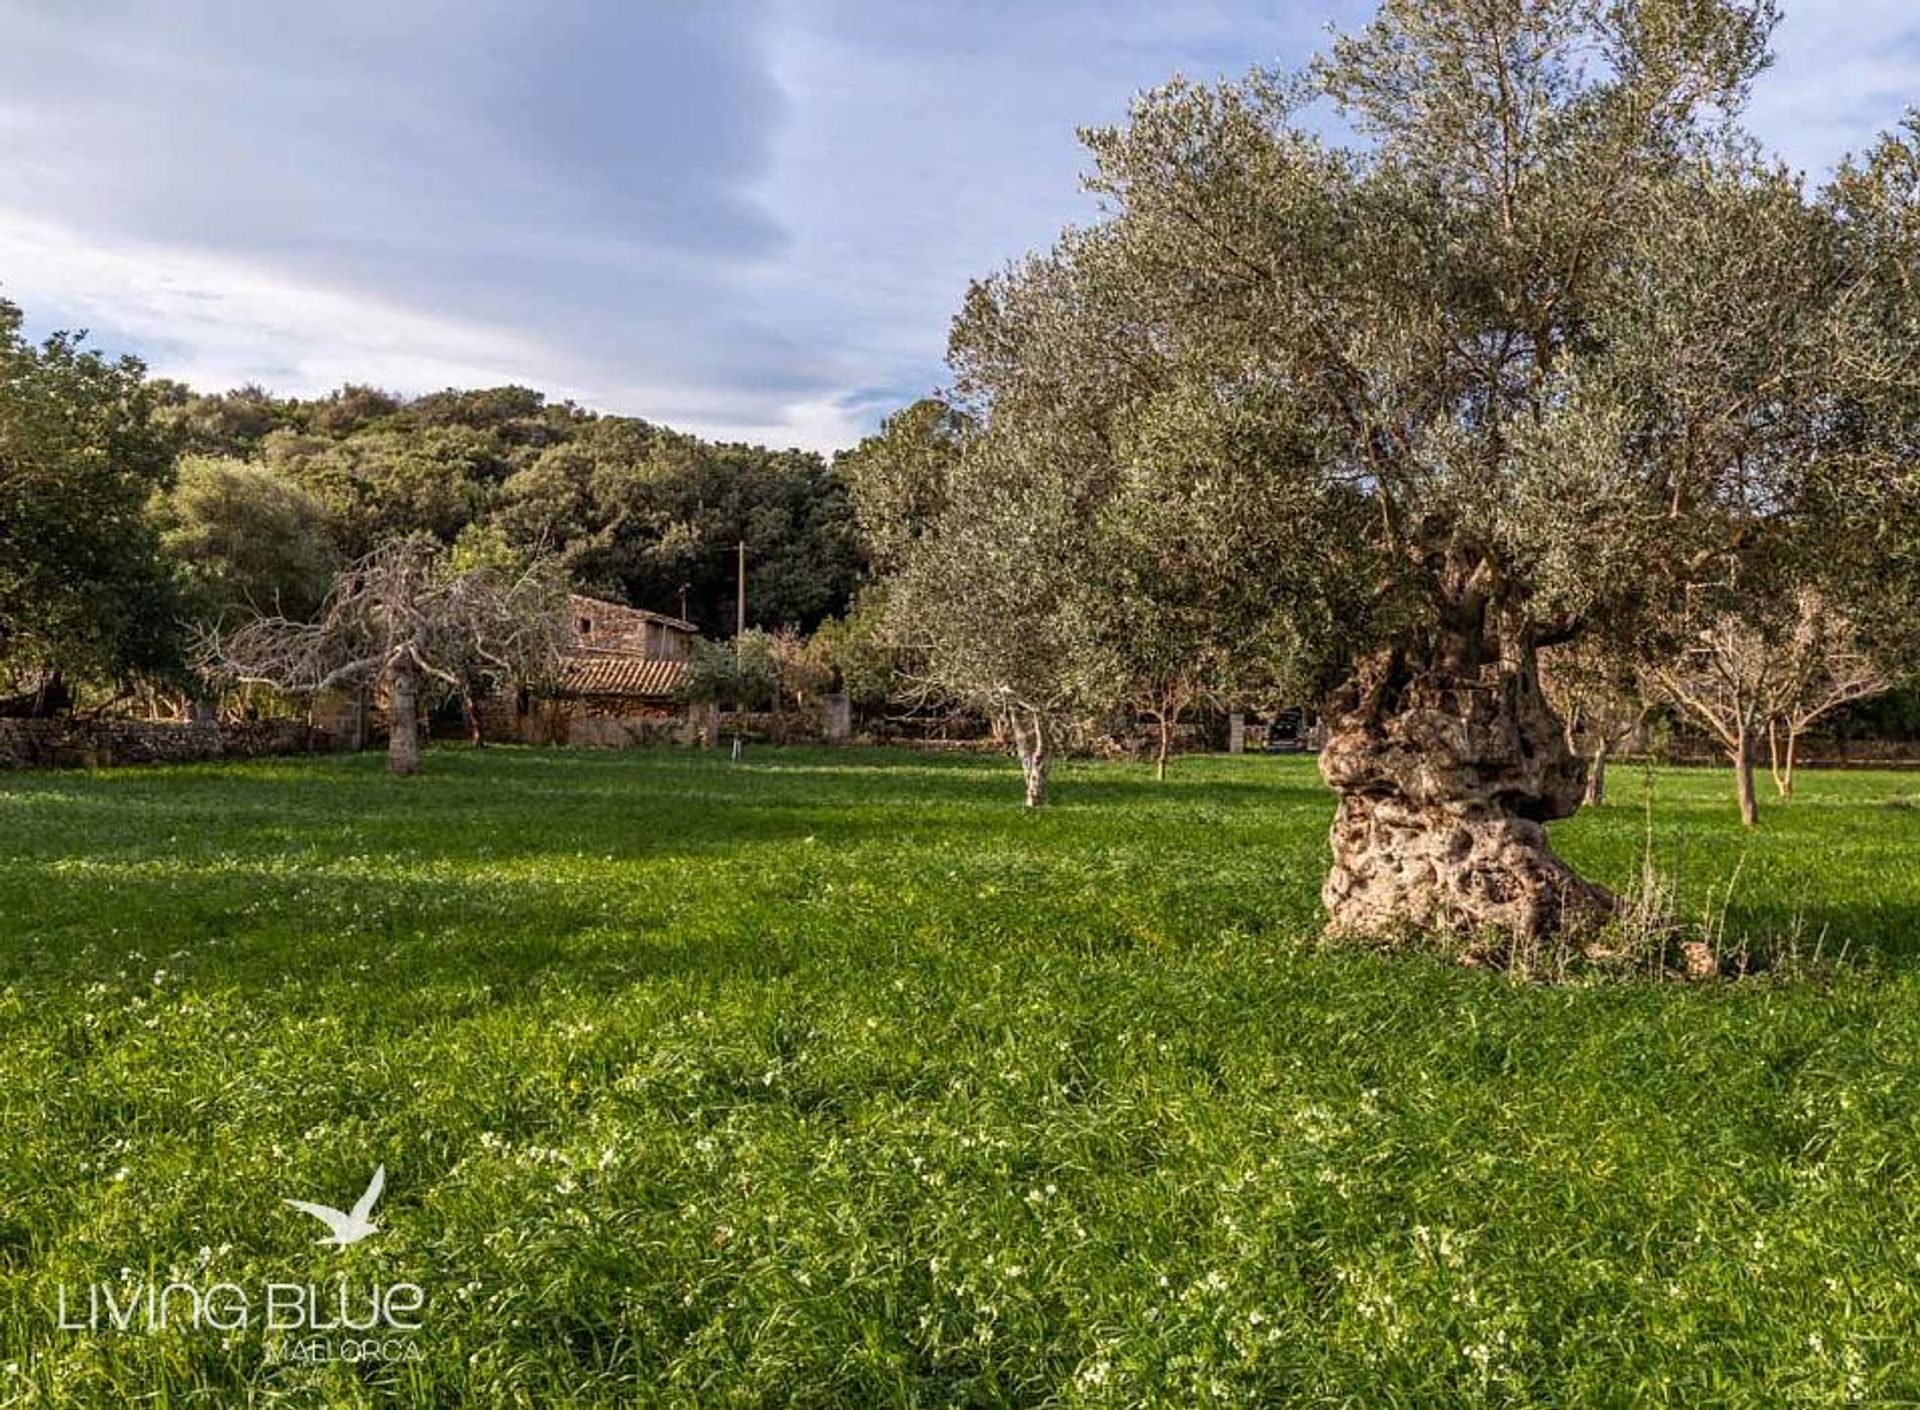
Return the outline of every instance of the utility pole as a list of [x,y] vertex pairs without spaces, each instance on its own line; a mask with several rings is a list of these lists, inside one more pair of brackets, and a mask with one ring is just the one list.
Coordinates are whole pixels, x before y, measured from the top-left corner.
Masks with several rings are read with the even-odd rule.
[[[738,561],[737,576],[736,628],[735,648],[737,670],[742,659],[746,621],[746,546],[743,538],[737,544]],[[743,739],[737,730],[732,741],[731,762],[738,763],[742,757]],[[736,708],[741,703],[736,700]]]
[[739,641],[746,629],[746,546],[743,539],[737,544],[738,560],[737,583],[736,641],[736,651],[739,651]]
[[688,607],[688,599],[689,584],[683,582],[678,589],[680,611],[679,615],[682,621],[689,620],[687,615]]

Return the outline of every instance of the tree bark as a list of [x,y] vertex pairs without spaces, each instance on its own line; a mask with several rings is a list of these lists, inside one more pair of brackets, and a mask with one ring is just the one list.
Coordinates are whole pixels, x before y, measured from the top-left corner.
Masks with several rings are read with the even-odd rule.
[[483,747],[485,742],[480,712],[472,691],[462,691],[461,702],[470,745],[476,748]]
[[1371,659],[1332,701],[1319,767],[1340,800],[1330,838],[1334,858],[1322,892],[1333,930],[1367,935],[1405,928],[1469,933],[1490,930],[1529,940],[1588,929],[1615,909],[1612,894],[1579,876],[1550,850],[1543,823],[1575,813],[1586,788],[1581,761],[1540,690],[1532,640],[1501,642],[1484,616]]
[[1587,767],[1583,806],[1597,807],[1605,805],[1605,774],[1611,747],[1611,740],[1602,738],[1595,748]]
[[1045,802],[1053,750],[1052,723],[1043,712],[1016,706],[1008,709],[1006,718],[1023,774],[1025,805],[1030,808],[1042,806]]
[[1166,715],[1157,716],[1156,780],[1163,782],[1166,780],[1172,735],[1173,724]]
[[1779,790],[1782,798],[1791,798],[1794,792],[1795,780],[1795,766],[1800,728],[1790,723],[1788,724],[1783,776],[1779,784]]
[[411,665],[394,667],[389,682],[389,748],[387,769],[390,774],[405,776],[415,774],[419,767],[420,748],[417,706],[417,674]]
[[1748,732],[1743,728],[1738,731],[1731,755],[1735,773],[1736,789],[1741,821],[1748,828],[1756,827],[1758,820],[1754,784],[1754,744]]

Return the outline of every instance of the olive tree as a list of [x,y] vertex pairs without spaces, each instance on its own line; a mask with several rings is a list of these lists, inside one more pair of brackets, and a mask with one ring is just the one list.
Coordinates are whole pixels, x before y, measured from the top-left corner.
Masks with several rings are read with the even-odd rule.
[[[1861,216],[1760,159],[1736,125],[1778,16],[1768,0],[1393,0],[1307,72],[1205,88],[1178,81],[1137,101],[1128,124],[1088,134],[1105,219],[972,289],[952,337],[958,394],[984,425],[965,455],[1007,483],[987,502],[958,480],[947,495],[948,533],[975,534],[966,506],[1017,502],[1022,480],[1079,509],[1130,480],[1180,506],[1229,485],[1269,531],[1239,570],[1265,580],[1277,603],[1298,601],[1284,667],[1303,690],[1324,691],[1322,774],[1339,797],[1324,899],[1336,928],[1367,932],[1409,925],[1541,935],[1604,917],[1613,899],[1554,855],[1544,825],[1581,805],[1584,773],[1538,680],[1541,649],[1593,635],[1651,656],[1687,586],[1735,579],[1754,553],[1818,573],[1867,485],[1910,506],[1912,343],[1877,337],[1863,366],[1855,327],[1910,319],[1912,185],[1886,175],[1850,196]],[[980,592],[1027,611],[1074,573],[1041,534],[1027,534],[981,572]],[[1301,109],[1328,99],[1363,141],[1332,146]]]
[[1020,761],[1027,806],[1043,805],[1064,726],[1085,700],[1083,661],[1074,654],[1068,601],[1090,562],[1063,457],[1034,444],[1021,445],[1012,429],[987,442],[970,416],[925,398],[887,419],[880,432],[836,463],[846,479],[874,566],[887,578],[879,598],[899,695],[957,702],[986,716]]
[[906,667],[907,685],[978,709],[1010,743],[1021,767],[1026,805],[1043,805],[1065,722],[1081,707],[1066,603],[1084,553],[1064,478],[1044,472],[1050,461],[1004,454],[1006,441],[969,443],[948,494],[964,496],[962,508],[951,504],[915,544],[892,583],[886,603]]

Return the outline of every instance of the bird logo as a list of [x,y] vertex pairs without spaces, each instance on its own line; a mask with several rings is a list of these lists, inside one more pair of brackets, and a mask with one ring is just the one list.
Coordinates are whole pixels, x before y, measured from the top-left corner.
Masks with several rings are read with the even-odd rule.
[[329,1236],[316,1240],[318,1244],[345,1248],[379,1231],[380,1226],[372,1222],[369,1216],[383,1189],[385,1173],[383,1163],[375,1171],[365,1191],[349,1213],[325,1205],[290,1199],[282,1201],[320,1221],[330,1230]]

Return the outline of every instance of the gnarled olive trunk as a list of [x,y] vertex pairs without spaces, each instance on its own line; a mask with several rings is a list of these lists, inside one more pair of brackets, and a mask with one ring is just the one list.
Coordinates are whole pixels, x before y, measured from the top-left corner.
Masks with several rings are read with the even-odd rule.
[[1459,932],[1495,930],[1523,939],[1586,929],[1614,909],[1611,893],[1574,873],[1549,847],[1543,823],[1576,812],[1584,792],[1584,769],[1539,688],[1533,643],[1524,633],[1503,642],[1487,627],[1441,632],[1435,641],[1393,650],[1366,662],[1332,704],[1320,764],[1323,777],[1341,797],[1331,833],[1333,863],[1322,892],[1334,930],[1371,934],[1400,927]]
[[388,772],[397,775],[410,775],[418,772],[420,750],[416,671],[409,666],[401,665],[393,669],[389,683],[389,731]]

